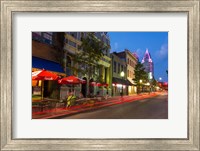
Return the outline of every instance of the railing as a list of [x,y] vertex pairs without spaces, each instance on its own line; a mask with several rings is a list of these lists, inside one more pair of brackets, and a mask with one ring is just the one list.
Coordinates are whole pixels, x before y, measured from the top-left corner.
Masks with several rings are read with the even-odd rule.
[[[43,112],[45,112],[55,110],[58,108],[65,108],[67,103],[66,100],[59,100],[49,99],[45,99],[45,100],[38,102],[33,102],[32,105],[32,113]],[[103,101],[107,99],[103,96],[94,96],[96,97],[88,98],[80,98],[73,100],[72,105],[73,106],[88,104],[90,104],[92,100],[93,103],[100,101]]]

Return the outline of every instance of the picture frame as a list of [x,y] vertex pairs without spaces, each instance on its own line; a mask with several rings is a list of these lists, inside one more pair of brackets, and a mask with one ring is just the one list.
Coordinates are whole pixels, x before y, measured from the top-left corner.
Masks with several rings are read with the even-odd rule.
[[[200,80],[199,73],[199,30],[199,0],[189,1],[191,0],[183,1],[176,0],[160,1],[151,0],[143,1],[132,0],[122,1],[118,0],[112,1],[97,1],[99,0],[91,1],[92,0],[84,1],[72,1],[68,0],[64,1],[46,1],[44,0],[39,2],[32,0],[23,1],[1,0],[1,75],[1,88],[0,86],[1,94],[1,150],[200,150],[199,129],[199,78]],[[46,13],[55,12],[140,12],[154,12],[158,13],[173,12],[187,12],[188,16],[188,138],[186,139],[130,139],[49,139],[12,139],[12,126],[13,92],[13,74],[12,61],[13,57],[12,32],[12,15],[16,12],[48,12]]]

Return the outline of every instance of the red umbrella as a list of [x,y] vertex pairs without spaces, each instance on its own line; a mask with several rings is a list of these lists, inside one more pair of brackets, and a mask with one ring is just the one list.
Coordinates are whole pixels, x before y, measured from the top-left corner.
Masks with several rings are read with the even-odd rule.
[[[41,81],[48,80],[56,80],[60,77],[59,76],[51,72],[47,71],[44,69],[43,70],[32,72],[32,80],[43,80]],[[42,94],[42,98],[43,100],[43,96],[44,86],[43,88],[44,82],[42,82],[42,91],[41,89]]]
[[97,83],[96,85],[100,87],[100,86],[104,86],[107,87],[109,85],[106,83]]
[[57,80],[59,78],[58,75],[54,74],[54,73],[47,71],[43,69],[43,70],[32,72],[32,80]]
[[59,84],[69,84],[73,86],[74,89],[74,85],[77,84],[81,84],[86,82],[86,81],[75,76],[67,76],[69,77],[65,77],[59,80],[58,81]]
[[63,84],[81,84],[86,82],[86,81],[75,76],[67,76],[69,77],[65,77],[59,80],[58,79],[58,83]]
[[96,86],[97,83],[95,82],[90,82],[90,84],[88,85],[95,86]]
[[91,82],[90,84],[91,86],[95,86],[99,87],[102,86],[106,86],[107,88],[108,84],[106,83],[101,83]]

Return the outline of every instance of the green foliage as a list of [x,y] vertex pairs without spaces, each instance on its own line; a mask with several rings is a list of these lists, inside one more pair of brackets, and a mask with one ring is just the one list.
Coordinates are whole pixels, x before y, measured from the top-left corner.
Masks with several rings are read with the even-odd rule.
[[158,86],[158,83],[155,79],[154,77],[152,80],[152,86]]
[[[148,82],[148,75],[146,71],[145,70],[144,66],[138,61],[135,67],[134,72],[135,74],[135,78],[133,80],[137,87],[137,93],[140,93],[141,92],[143,88],[143,84],[147,82]],[[142,82],[139,81],[142,80]]]
[[[79,52],[78,53],[74,55],[73,60],[76,65],[75,67],[74,65],[74,70],[76,70],[78,72],[83,74],[84,75],[86,74],[89,80],[92,77],[90,76],[95,75],[95,68],[98,69],[100,69],[100,64],[99,66],[98,61],[104,56],[103,51],[107,50],[111,47],[106,45],[103,42],[97,38],[96,37],[94,33],[90,32],[88,32],[86,37],[85,37],[81,39],[82,43],[80,47],[78,48]],[[81,36],[83,37],[83,35]],[[96,76],[98,76],[97,74]]]
[[140,81],[141,79],[143,83],[148,82],[148,75],[145,71],[145,69],[142,64],[138,61],[138,62],[135,67],[134,71],[135,75],[135,78],[133,80],[137,86],[140,85]]

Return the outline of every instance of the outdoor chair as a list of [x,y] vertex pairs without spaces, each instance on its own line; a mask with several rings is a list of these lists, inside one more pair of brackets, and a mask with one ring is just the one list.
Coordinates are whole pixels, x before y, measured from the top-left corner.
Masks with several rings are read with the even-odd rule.
[[57,102],[55,101],[49,101],[49,108],[50,110],[58,108],[57,107]]
[[37,112],[41,112],[41,107],[39,102],[33,102],[32,105],[32,111],[33,113]]
[[39,102],[40,111],[42,112],[48,110],[49,108],[49,102],[45,101],[43,102]]

